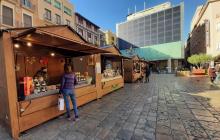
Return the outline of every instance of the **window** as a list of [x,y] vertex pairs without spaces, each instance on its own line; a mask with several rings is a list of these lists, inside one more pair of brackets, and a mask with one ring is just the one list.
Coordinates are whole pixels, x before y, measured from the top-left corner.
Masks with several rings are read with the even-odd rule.
[[31,9],[32,7],[32,2],[31,4],[30,0],[21,0],[22,6],[24,6]]
[[51,1],[53,0],[43,0],[46,2],[50,4],[53,3]]
[[72,12],[71,9],[70,9],[65,6],[64,7],[64,13],[66,13],[68,15],[72,16]]
[[217,31],[220,32],[220,22],[218,22],[217,25]]
[[61,18],[60,15],[56,14],[55,13],[55,18],[56,22],[55,20],[56,24],[59,24],[60,26],[61,22]]
[[54,1],[54,7],[58,8],[56,9],[61,9],[61,3],[59,1],[55,0]]
[[51,20],[51,11],[47,9],[45,9],[45,19],[52,21]]
[[92,28],[92,27],[91,23],[87,22],[86,27],[90,29]]
[[89,32],[87,32],[87,40],[90,42],[92,42],[92,34]]
[[26,14],[23,14],[23,26],[26,27],[32,27],[32,17]]
[[3,7],[2,11],[2,15],[3,21],[2,20],[3,24],[13,26],[13,9],[9,8],[10,7],[3,6],[2,9]]
[[83,35],[83,30],[80,28],[78,28],[78,32],[82,37]]
[[66,24],[70,26],[70,21],[66,19]]
[[82,25],[83,25],[83,19],[80,17],[78,17],[78,23]]

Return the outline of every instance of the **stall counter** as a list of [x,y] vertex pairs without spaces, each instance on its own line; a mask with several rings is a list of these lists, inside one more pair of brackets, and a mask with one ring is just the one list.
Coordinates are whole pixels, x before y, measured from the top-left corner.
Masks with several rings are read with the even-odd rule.
[[124,80],[122,76],[117,76],[113,78],[103,78],[101,81],[102,85],[101,92],[102,96],[103,96],[116,90],[120,88],[124,87]]
[[[58,99],[58,92],[55,93],[51,95],[47,95],[40,97],[27,100],[18,102],[19,120],[19,124],[20,132],[22,132],[40,124],[58,116],[65,113],[65,111],[59,111],[57,107]],[[97,90],[95,85],[90,85],[86,84],[88,85],[82,85],[76,86],[75,90],[76,94],[77,106],[81,106],[93,100],[97,99]],[[72,104],[70,104],[71,106],[71,110],[72,108]]]

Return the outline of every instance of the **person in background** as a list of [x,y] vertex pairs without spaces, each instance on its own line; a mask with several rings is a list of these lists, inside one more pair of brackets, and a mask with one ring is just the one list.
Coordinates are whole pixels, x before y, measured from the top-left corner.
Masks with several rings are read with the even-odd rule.
[[217,75],[216,76],[216,71],[214,67],[215,66],[211,66],[210,68],[209,66],[208,72],[210,79],[211,82],[213,83]]
[[67,119],[70,120],[71,120],[70,111],[70,107],[68,98],[69,96],[73,105],[74,115],[75,113],[75,118],[73,118],[74,121],[79,118],[78,110],[77,107],[75,94],[74,90],[75,86],[77,83],[76,77],[75,76],[73,72],[72,66],[67,64],[65,64],[64,69],[65,74],[63,75],[61,83],[60,92],[63,96],[65,102],[67,114]]
[[151,71],[149,67],[148,66],[147,64],[145,70],[146,70],[145,73],[146,77],[145,75],[146,80],[144,81],[149,82],[149,79]]

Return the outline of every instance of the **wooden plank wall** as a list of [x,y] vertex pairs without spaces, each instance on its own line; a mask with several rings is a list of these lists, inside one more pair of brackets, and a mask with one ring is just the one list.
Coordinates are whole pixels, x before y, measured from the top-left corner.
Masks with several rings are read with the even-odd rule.
[[6,115],[7,117],[9,113],[8,110],[9,112],[8,105],[8,101],[6,97],[7,97],[7,89],[6,91],[7,87],[6,83],[5,68],[4,58],[3,47],[3,37],[1,37],[0,40],[0,124],[6,127],[7,128],[9,128],[9,120],[6,120]]

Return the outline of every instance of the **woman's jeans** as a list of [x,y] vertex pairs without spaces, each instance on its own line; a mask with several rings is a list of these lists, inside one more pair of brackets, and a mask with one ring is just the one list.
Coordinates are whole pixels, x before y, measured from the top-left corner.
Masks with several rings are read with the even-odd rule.
[[64,98],[65,104],[66,105],[67,117],[70,117],[70,107],[68,97],[69,96],[71,100],[73,105],[73,109],[74,111],[75,117],[78,117],[78,111],[76,101],[74,90],[67,89],[63,89],[62,93]]

